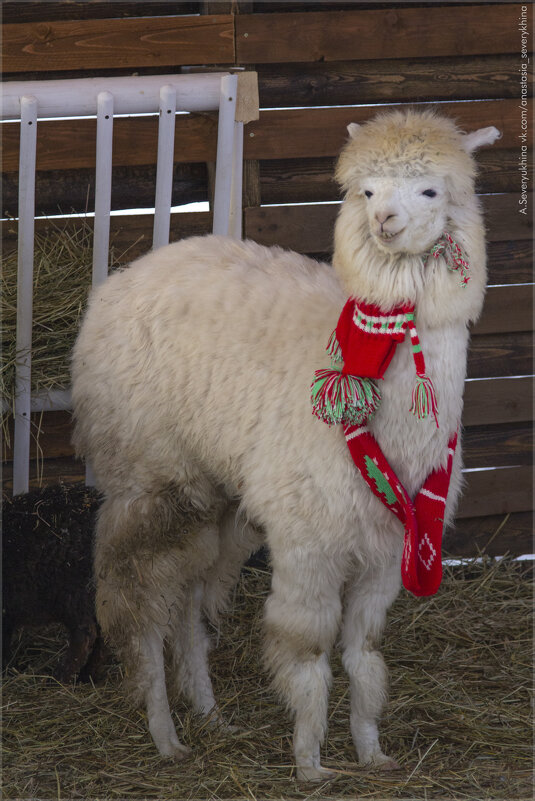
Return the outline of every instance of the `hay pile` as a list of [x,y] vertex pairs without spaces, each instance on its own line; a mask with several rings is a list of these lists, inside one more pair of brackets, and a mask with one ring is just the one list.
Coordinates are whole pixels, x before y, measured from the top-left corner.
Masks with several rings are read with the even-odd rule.
[[25,673],[10,669],[4,688],[3,798],[282,799],[507,799],[531,799],[530,664],[531,563],[487,560],[449,569],[436,597],[420,601],[403,593],[391,610],[383,651],[391,671],[391,699],[382,724],[384,749],[399,761],[403,770],[392,774],[370,773],[355,766],[348,725],[349,704],[348,686],[337,655],[334,659],[335,676],[330,709],[330,728],[322,761],[339,772],[336,781],[317,787],[297,785],[292,778],[290,720],[270,689],[260,665],[260,625],[262,604],[269,587],[269,576],[264,570],[247,568],[237,589],[235,610],[225,617],[212,659],[216,691],[227,719],[242,729],[238,734],[207,730],[181,701],[173,710],[184,741],[195,748],[194,758],[177,766],[159,760],[141,713],[128,707],[119,690],[120,668],[112,666],[105,684],[64,687],[47,683],[44,677],[57,661],[58,632],[20,637],[16,658],[27,665]]
[[[45,230],[36,232],[34,247],[34,276],[32,354],[32,391],[63,389],[69,385],[69,359],[92,278],[93,224],[82,218],[75,224],[56,225],[50,221]],[[12,406],[14,391],[16,351],[17,259],[17,250],[8,250],[2,258],[1,285],[2,347],[3,354],[0,387],[3,398]],[[128,262],[128,252],[119,252],[112,243],[110,254],[111,270]]]
[[[52,226],[46,233],[37,233],[35,239],[32,360],[32,391],[64,388],[69,385],[69,358],[88,290],[91,284],[92,248],[92,228],[86,223],[69,232]],[[2,397],[12,402],[14,391],[16,351],[17,252],[12,250],[2,258],[2,344],[3,360],[1,378]]]

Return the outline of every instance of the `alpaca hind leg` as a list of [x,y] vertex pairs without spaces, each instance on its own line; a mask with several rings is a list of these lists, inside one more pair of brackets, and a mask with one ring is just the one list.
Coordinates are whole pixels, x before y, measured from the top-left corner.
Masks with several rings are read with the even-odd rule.
[[386,770],[399,768],[398,764],[382,752],[379,742],[378,721],[387,698],[387,670],[382,655],[376,648],[385,623],[387,610],[399,592],[400,584],[400,572],[399,559],[395,558],[385,567],[368,568],[365,573],[358,576],[348,588],[345,603],[342,635],[343,663],[350,680],[351,698],[351,731],[360,764],[376,766]]
[[197,581],[189,586],[185,596],[185,604],[174,616],[169,640],[171,648],[175,683],[179,691],[183,692],[192,705],[195,712],[202,715],[217,715],[217,706],[209,673],[208,657],[210,641],[202,619],[203,589],[203,582]]
[[326,733],[329,690],[331,681],[329,654],[338,630],[341,614],[340,592],[343,580],[335,566],[329,565],[328,555],[295,549],[286,551],[282,560],[274,555],[274,569],[271,593],[266,603],[265,617],[266,631],[265,653],[267,666],[273,674],[275,687],[294,715],[294,732],[293,743],[298,781],[322,781],[333,778],[334,774],[323,768],[320,761],[320,748]]
[[166,687],[163,642],[163,635],[155,628],[147,628],[137,639],[136,644],[132,643],[133,649],[137,649],[137,669],[136,682],[139,690],[143,694],[147,714],[149,731],[160,755],[164,757],[180,760],[189,755],[190,749],[179,741],[171,716]]
[[251,554],[262,546],[263,538],[262,532],[240,516],[237,505],[233,504],[224,513],[219,523],[219,557],[213,566],[204,576],[205,585],[203,601],[203,607],[204,611],[212,623],[217,624],[218,613],[228,607],[228,600],[238,581],[242,567]]
[[101,508],[97,525],[95,548],[96,601],[97,617],[103,631],[126,664],[131,690],[146,707],[151,734],[160,753],[165,757],[182,758],[189,751],[178,741],[170,713],[165,679],[164,642],[169,635],[173,618],[185,604],[185,589],[194,577],[210,566],[217,556],[217,530],[213,523],[198,519],[193,513],[182,513],[167,494],[151,495],[147,493],[138,499],[118,498],[106,500]]

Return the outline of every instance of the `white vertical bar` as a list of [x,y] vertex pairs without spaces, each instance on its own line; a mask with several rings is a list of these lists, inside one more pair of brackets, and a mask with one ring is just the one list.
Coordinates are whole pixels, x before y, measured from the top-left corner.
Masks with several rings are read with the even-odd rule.
[[234,128],[238,80],[238,75],[226,75],[221,80],[221,88],[218,127],[217,154],[214,197],[213,222],[213,234],[230,235],[230,221],[232,188],[234,144]]
[[172,198],[173,170],[174,166],[174,147],[176,112],[176,89],[170,85],[165,85],[160,90],[157,172],[156,177],[155,204],[155,211],[153,233],[153,249],[169,244],[170,222],[170,213]]
[[[94,287],[104,282],[108,276],[111,197],[113,134],[113,95],[107,91],[98,93],[97,100],[96,170],[95,181],[95,208],[93,250],[92,283]],[[91,487],[95,483],[90,464],[86,464],[86,484]]]
[[113,96],[109,91],[100,92],[97,98],[97,122],[96,155],[94,239],[93,248],[93,286],[100,284],[106,279],[108,272],[111,199],[112,155],[113,139]]
[[29,491],[29,477],[31,386],[31,357],[32,335],[34,235],[36,144],[37,120],[37,101],[35,97],[24,96],[20,98],[21,116],[19,169],[18,277],[17,284],[16,366],[15,393],[14,461],[13,468],[13,495]]
[[236,239],[242,239],[242,208],[243,204],[242,200],[243,182],[243,139],[244,123],[236,121],[234,125],[233,166],[231,198],[229,234]]

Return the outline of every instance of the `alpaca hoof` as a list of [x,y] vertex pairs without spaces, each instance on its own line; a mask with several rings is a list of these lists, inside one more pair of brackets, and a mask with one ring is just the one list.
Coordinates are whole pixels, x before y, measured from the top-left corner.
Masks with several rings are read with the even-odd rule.
[[401,770],[401,767],[397,761],[381,753],[374,756],[362,766],[372,770],[387,771],[392,771]]
[[178,762],[185,760],[193,753],[191,748],[181,743],[175,735],[164,742],[156,743],[158,752],[163,759]]
[[297,781],[315,783],[325,782],[335,778],[336,774],[333,772],[320,766],[319,767],[313,766],[298,766],[296,772]]

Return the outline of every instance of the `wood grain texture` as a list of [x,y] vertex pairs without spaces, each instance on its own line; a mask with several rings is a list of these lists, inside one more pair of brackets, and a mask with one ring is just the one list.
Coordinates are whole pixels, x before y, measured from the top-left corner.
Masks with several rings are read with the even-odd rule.
[[515,241],[491,242],[487,244],[488,274],[488,284],[521,283],[528,283],[533,280],[533,242],[529,239]]
[[502,515],[515,512],[530,512],[533,507],[533,470],[531,466],[516,466],[464,473],[466,485],[459,507],[457,518],[466,518],[491,515]]
[[472,557],[481,554],[486,554],[490,556],[501,556],[507,554],[514,556],[531,553],[533,549],[533,512],[518,512],[505,515],[499,515],[457,519],[453,528],[445,532],[443,543],[443,553],[445,557]]
[[469,378],[481,378],[531,375],[533,371],[533,338],[531,333],[527,332],[515,333],[487,334],[471,338],[468,354],[467,374]]
[[519,377],[470,380],[465,383],[463,421],[463,426],[478,426],[505,423],[527,422],[533,420],[533,380],[531,376]]
[[447,100],[472,100],[518,97],[518,59],[517,54],[472,56],[418,58],[418,52],[409,59],[363,60],[330,62],[265,64],[258,67],[260,100],[263,108],[278,107],[336,105],[353,105],[357,103],[442,101]]
[[531,465],[533,452],[533,425],[529,422],[520,422],[487,426],[481,425],[469,427],[463,433],[463,450],[464,464],[466,468],[473,468],[520,465]]
[[232,15],[213,16],[157,17],[121,19],[57,20],[31,23],[7,24],[3,26],[3,48],[2,71],[12,73],[40,70],[44,72],[86,68],[110,68],[215,63],[234,64],[234,28]]
[[[245,159],[279,159],[324,158],[337,156],[347,138],[347,125],[351,122],[364,122],[379,112],[378,108],[358,108],[296,109],[261,111],[259,120],[248,124],[245,131],[244,154]],[[96,125],[94,120],[55,120],[38,122],[37,170],[88,167],[94,166],[95,133]],[[495,124],[504,135],[493,146],[493,151],[510,150],[518,146],[519,108],[516,100],[500,100],[475,103],[446,103],[440,106],[441,112],[454,118],[463,130],[470,130]],[[114,124],[114,165],[119,166],[155,163],[157,150],[157,119],[149,117],[137,118],[118,118]],[[209,114],[194,114],[178,117],[176,127],[175,158],[181,162],[210,161],[215,159],[217,116]],[[19,135],[19,123],[6,123],[2,125],[3,139],[3,172],[18,171]]]
[[507,333],[533,330],[533,283],[523,285],[501,286],[490,287],[487,289],[483,311],[481,317],[473,328],[473,334]]
[[[38,123],[37,150],[37,170],[49,170],[95,168],[96,124],[95,119],[78,119],[68,121],[56,120]],[[115,167],[156,164],[157,155],[157,140],[158,122],[156,117],[140,117],[135,119],[129,118],[118,118],[114,120],[113,142],[113,162]],[[217,116],[207,113],[181,115],[177,117],[175,132],[175,161],[182,163],[202,162],[215,160],[217,143]],[[2,127],[4,149],[3,168],[5,172],[18,171],[19,135],[19,123],[7,123]]]
[[9,23],[18,23],[39,22],[57,20],[71,20],[131,17],[162,16],[199,13],[199,2],[187,2],[172,0],[90,0],[83,2],[71,0],[4,0],[2,4],[2,16],[4,24]]
[[[303,158],[337,156],[347,139],[347,125],[352,122],[362,123],[373,117],[380,111],[381,107],[343,107],[339,108],[306,108],[262,111],[258,122],[253,122],[248,126],[244,152],[246,158],[268,159],[275,158]],[[517,100],[504,99],[475,102],[462,102],[444,103],[439,106],[440,113],[453,118],[462,129],[468,131],[492,125],[496,126],[502,133],[502,138],[493,145],[496,150],[517,148],[520,114]],[[394,103],[391,108],[398,107]]]
[[324,62],[345,60],[478,55],[486,54],[517,53],[519,44],[517,26],[520,9],[520,4],[504,4],[496,6],[428,7],[423,14],[421,9],[399,7],[387,10],[359,10],[271,15],[265,14],[241,15],[236,18],[236,57],[238,63]]

